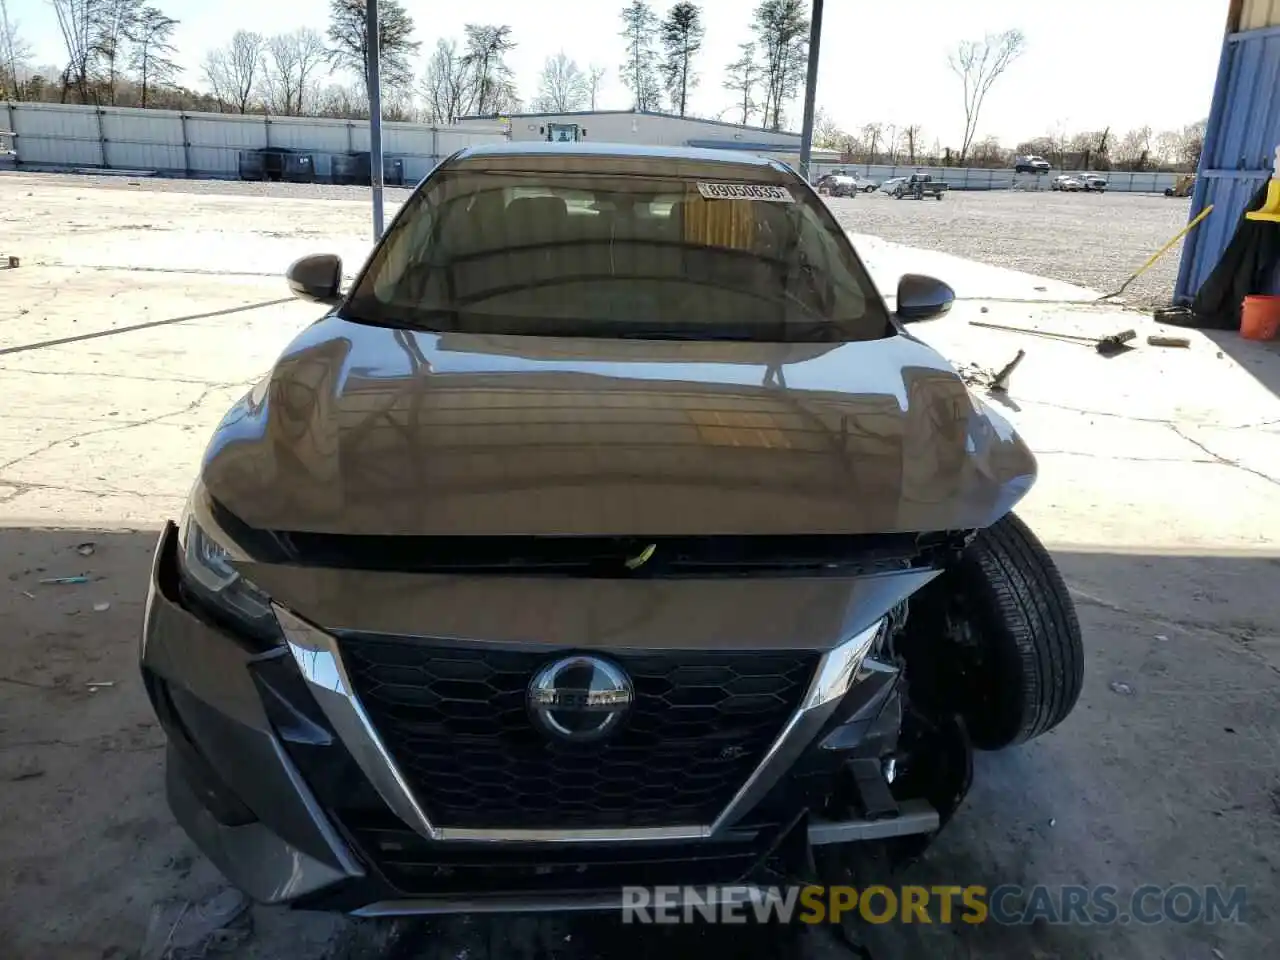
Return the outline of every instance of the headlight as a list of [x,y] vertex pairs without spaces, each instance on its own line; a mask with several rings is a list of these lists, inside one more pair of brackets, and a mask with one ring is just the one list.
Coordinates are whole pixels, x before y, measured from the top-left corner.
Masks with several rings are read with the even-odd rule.
[[180,564],[183,585],[191,592],[195,600],[215,617],[261,641],[274,642],[279,639],[280,631],[268,597],[259,589],[235,570],[231,563],[235,555],[229,546],[219,541],[201,526],[189,509],[180,529]]

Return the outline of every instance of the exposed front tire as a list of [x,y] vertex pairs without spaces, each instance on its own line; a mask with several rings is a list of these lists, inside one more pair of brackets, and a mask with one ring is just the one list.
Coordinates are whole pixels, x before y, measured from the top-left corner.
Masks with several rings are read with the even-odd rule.
[[903,644],[910,690],[931,715],[961,715],[975,748],[993,750],[1025,742],[1054,728],[1070,714],[1082,690],[1084,657],[1081,633],[1074,605],[1059,571],[1043,545],[1020,519],[1011,514],[979,533],[962,555],[911,603]]
[[959,602],[968,641],[976,645],[977,662],[971,665],[978,671],[967,679],[976,695],[962,712],[976,747],[992,750],[1024,742],[1053,729],[1067,717],[1077,702],[1082,687],[1084,658],[1080,627],[1072,599],[1054,561],[1031,530],[1011,513],[987,529],[981,531],[946,578]]

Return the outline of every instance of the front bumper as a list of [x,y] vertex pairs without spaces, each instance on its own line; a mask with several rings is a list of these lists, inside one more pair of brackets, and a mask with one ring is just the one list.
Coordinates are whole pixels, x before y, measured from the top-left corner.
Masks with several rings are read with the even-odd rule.
[[[797,771],[817,771],[827,777],[872,734],[895,693],[897,672],[883,671],[859,684],[860,698],[844,698],[839,715],[829,712],[803,736],[778,745],[760,766],[777,765],[774,785],[714,824],[632,831],[553,829],[457,830],[430,823],[362,713],[359,700],[341,688],[348,675],[331,637],[277,608],[289,644],[263,651],[188,608],[179,589],[176,528],[169,524],[157,545],[142,640],[141,667],[148,694],[169,739],[167,789],[173,814],[194,841],[231,882],[260,902],[378,914],[616,908],[623,885],[743,882],[786,842],[839,843],[932,832],[939,818],[929,805],[909,801],[890,819],[853,816],[822,820],[803,814],[815,787],[798,781]],[[840,745],[807,768],[800,756],[817,735]],[[825,796],[830,782],[816,786]]]

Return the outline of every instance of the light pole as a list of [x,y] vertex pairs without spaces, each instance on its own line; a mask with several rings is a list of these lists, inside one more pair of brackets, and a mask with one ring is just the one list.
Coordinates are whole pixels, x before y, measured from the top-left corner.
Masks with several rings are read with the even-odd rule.
[[808,60],[800,158],[801,173],[806,180],[810,180],[810,167],[815,110],[815,105],[824,0],[813,0]]
[[379,240],[383,231],[384,214],[383,207],[383,183],[384,179],[380,98],[380,41],[378,7],[378,0],[366,0],[367,10],[366,32],[367,80],[370,120],[369,132],[370,142],[370,165],[372,197],[373,234],[375,242]]

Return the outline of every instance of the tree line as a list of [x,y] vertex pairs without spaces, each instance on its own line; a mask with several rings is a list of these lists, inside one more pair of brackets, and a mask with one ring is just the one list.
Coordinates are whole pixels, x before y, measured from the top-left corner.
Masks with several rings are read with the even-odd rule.
[[[225,46],[208,51],[198,70],[200,91],[182,86],[172,38],[179,21],[148,0],[50,0],[64,45],[65,65],[45,70],[31,69],[32,49],[0,0],[0,98],[281,115],[362,118],[368,116],[366,0],[330,0],[329,23],[323,34],[309,27],[273,36],[238,30]],[[845,162],[1005,167],[1019,154],[1038,154],[1060,168],[1136,170],[1195,169],[1203,143],[1205,123],[1157,133],[1146,125],[1117,136],[1109,129],[1068,134],[1060,129],[1006,149],[996,137],[979,135],[982,110],[995,85],[1026,51],[1026,38],[1015,29],[961,41],[948,52],[947,65],[961,83],[963,132],[958,148],[927,136],[920,125],[871,122],[847,132],[819,110],[814,139],[816,146],[840,151]],[[497,117],[527,109],[507,59],[518,43],[509,24],[470,23],[459,38],[440,38],[427,56],[420,78],[413,67],[420,50],[413,21],[400,0],[380,0],[379,39],[383,113],[387,119],[450,123],[467,116]],[[785,126],[802,88],[808,58],[809,0],[761,0],[750,13],[751,40],[739,45],[738,57],[724,67],[722,85],[730,102],[716,117],[778,130]],[[623,57],[615,69],[636,110],[690,115],[690,95],[698,87],[706,31],[701,7],[692,0],[679,0],[660,14],[648,0],[626,0],[620,14]],[[594,63],[584,67],[561,51],[546,58],[528,107],[536,112],[561,113],[596,109],[608,68]]]
[[[308,27],[270,37],[251,30],[238,30],[226,45],[208,52],[198,68],[195,90],[182,83],[173,36],[180,21],[149,0],[50,0],[63,43],[65,62],[59,67],[34,68],[30,43],[0,0],[0,98],[163,108],[212,109],[228,112],[359,117],[368,113],[364,79],[367,66],[366,0],[330,0],[329,23],[324,33]],[[446,122],[468,115],[497,116],[527,107],[506,60],[517,44],[509,24],[468,24],[461,38],[440,38],[426,57],[422,76],[415,79],[413,64],[420,50],[413,21],[400,0],[381,0],[379,48],[384,107],[388,118]],[[690,115],[690,97],[701,81],[699,61],[706,35],[702,8],[692,0],[678,0],[660,16],[646,0],[628,0],[621,12],[623,55],[616,77],[630,90],[633,109]],[[723,84],[731,103],[719,115],[776,129],[782,129],[803,81],[808,45],[808,0],[761,0],[751,15],[752,41],[741,45],[739,58],[726,66]],[[584,68],[561,51],[546,58],[528,108],[546,113],[596,109],[608,67],[594,63]]]

